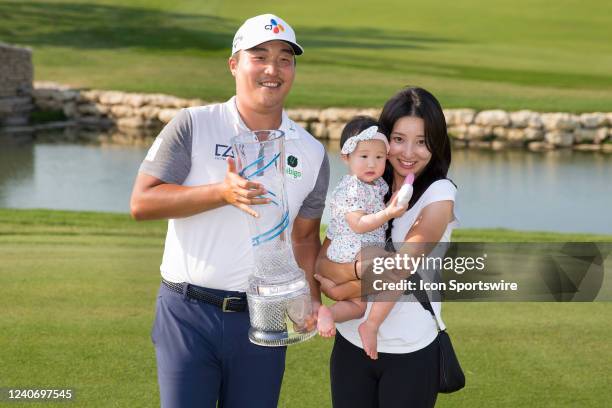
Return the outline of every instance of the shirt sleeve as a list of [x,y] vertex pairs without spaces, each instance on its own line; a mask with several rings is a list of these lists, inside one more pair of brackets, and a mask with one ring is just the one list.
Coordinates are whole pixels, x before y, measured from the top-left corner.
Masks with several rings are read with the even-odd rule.
[[428,189],[424,193],[422,198],[423,202],[422,207],[423,208],[432,203],[442,201],[451,201],[455,202],[453,211],[454,219],[451,224],[455,227],[459,225],[459,219],[457,215],[457,207],[456,202],[457,188],[449,179],[442,179],[432,183]]
[[150,175],[170,184],[182,184],[190,172],[191,166],[192,138],[192,124],[191,117],[187,109],[183,109],[166,125],[157,137],[148,152],[139,169],[140,172]]
[[455,201],[456,195],[457,190],[455,186],[450,180],[446,179],[436,181],[430,185],[423,195],[423,207],[429,204],[440,201]]
[[325,201],[328,189],[330,172],[329,160],[327,155],[325,152],[314,188],[305,199],[297,215],[304,218],[312,219],[321,218],[325,207]]
[[347,178],[342,181],[346,181],[340,190],[338,195],[337,204],[338,211],[343,214],[356,211],[367,211],[367,204],[368,192],[357,178],[353,176],[346,176]]

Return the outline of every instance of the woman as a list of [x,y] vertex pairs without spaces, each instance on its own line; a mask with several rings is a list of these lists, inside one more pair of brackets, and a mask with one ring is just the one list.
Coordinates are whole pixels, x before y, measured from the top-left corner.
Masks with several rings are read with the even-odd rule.
[[[438,392],[439,358],[438,344],[435,340],[438,332],[435,319],[417,302],[407,297],[398,301],[384,321],[378,323],[377,352],[372,359],[364,353],[358,331],[362,318],[339,323],[330,362],[330,368],[333,406],[337,408],[377,407],[381,408],[404,407],[429,407],[435,404]],[[384,178],[391,188],[386,197],[386,202],[398,191],[407,175],[411,173],[415,175],[414,190],[407,213],[391,222],[386,235],[393,240],[394,250],[417,256],[432,249],[428,243],[448,242],[453,228],[457,225],[454,209],[456,186],[446,178],[451,159],[450,145],[444,116],[440,105],[433,95],[421,88],[406,88],[395,95],[385,104],[379,120],[381,132],[388,137],[390,147]],[[325,293],[338,294],[332,290],[336,284],[354,278],[355,270],[361,268],[360,261],[353,265],[333,263],[324,256],[331,241],[326,238],[319,257],[317,266],[322,289]],[[441,307],[440,302],[431,302],[439,323],[444,328],[440,315]],[[360,283],[353,280],[353,290],[346,297],[360,296]],[[336,278],[332,283],[328,277]]]

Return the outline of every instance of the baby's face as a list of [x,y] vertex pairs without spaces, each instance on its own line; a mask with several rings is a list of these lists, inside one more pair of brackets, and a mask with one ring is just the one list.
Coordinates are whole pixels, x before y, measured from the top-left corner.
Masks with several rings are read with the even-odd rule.
[[345,159],[349,167],[350,173],[362,181],[369,183],[382,176],[384,171],[387,154],[386,146],[382,140],[367,140],[359,142],[355,150],[351,153]]

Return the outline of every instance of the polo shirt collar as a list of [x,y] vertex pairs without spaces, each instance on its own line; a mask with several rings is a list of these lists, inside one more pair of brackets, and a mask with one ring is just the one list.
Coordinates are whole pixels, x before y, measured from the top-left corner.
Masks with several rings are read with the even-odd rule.
[[[236,96],[232,96],[225,104],[231,116],[232,125],[237,133],[248,131],[250,130],[243,121],[238,111],[236,104]],[[299,139],[299,133],[296,125],[288,116],[283,109],[281,123],[279,130],[283,131],[285,135],[285,140]]]

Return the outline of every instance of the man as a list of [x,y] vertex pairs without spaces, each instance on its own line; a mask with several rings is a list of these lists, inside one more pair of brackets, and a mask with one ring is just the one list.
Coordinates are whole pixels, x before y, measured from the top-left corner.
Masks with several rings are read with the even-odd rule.
[[169,222],[161,270],[162,280],[156,306],[156,315],[152,336],[156,351],[161,402],[163,407],[239,407],[276,407],[284,369],[285,347],[259,347],[248,340],[249,317],[244,294],[253,266],[253,258],[248,226],[248,217],[257,216],[257,205],[268,201],[257,197],[264,193],[263,186],[243,179],[236,173],[230,139],[239,133],[250,130],[279,129],[285,133],[287,165],[286,182],[294,253],[311,286],[313,310],[309,325],[314,328],[314,318],[320,304],[320,292],[313,278],[314,263],[320,246],[319,229],[329,178],[329,165],[323,146],[308,133],[288,118],[282,107],[293,82],[296,68],[295,57],[304,53],[291,27],[279,17],[268,14],[254,17],[246,21],[235,34],[229,68],[236,81],[236,96],[225,103],[184,109],[165,127],[154,142],[140,168],[131,197],[131,214],[137,220],[168,218]]

